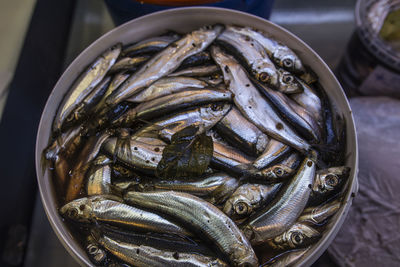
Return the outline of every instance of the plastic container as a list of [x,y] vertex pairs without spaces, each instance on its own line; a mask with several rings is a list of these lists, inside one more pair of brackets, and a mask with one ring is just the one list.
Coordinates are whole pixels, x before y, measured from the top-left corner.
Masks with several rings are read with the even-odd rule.
[[336,72],[339,80],[348,96],[366,95],[375,96],[382,95],[389,96],[400,97],[400,51],[394,48],[378,36],[379,32],[388,13],[395,10],[400,9],[400,0],[385,0],[381,1],[371,0],[358,0],[355,9],[356,30],[353,34],[340,64]]
[[266,20],[246,13],[225,9],[217,8],[197,7],[195,8],[186,8],[174,9],[151,14],[131,21],[109,32],[94,42],[77,57],[66,70],[57,83],[49,97],[42,115],[38,131],[36,147],[36,163],[37,177],[42,201],[50,223],[58,237],[70,254],[82,265],[92,265],[84,250],[67,228],[57,210],[56,198],[50,172],[41,168],[42,159],[41,154],[47,145],[51,134],[52,122],[62,98],[80,72],[104,50],[117,42],[130,43],[152,36],[158,35],[170,29],[187,32],[204,25],[219,23],[249,26],[265,31],[297,52],[302,61],[313,69],[319,77],[319,81],[326,91],[336,109],[345,117],[347,125],[346,165],[352,168],[351,170],[344,199],[344,204],[334,216],[330,224],[330,229],[326,231],[324,235],[300,261],[300,266],[309,266],[322,254],[329,245],[340,228],[351,206],[352,198],[358,190],[357,176],[358,168],[358,158],[356,134],[352,114],[347,100],[337,80],[328,67],[314,51],[298,38],[284,29]]

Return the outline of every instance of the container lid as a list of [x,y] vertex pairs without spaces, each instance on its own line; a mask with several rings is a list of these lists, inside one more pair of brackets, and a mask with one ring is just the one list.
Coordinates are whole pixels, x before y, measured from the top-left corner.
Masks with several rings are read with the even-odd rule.
[[381,61],[395,70],[400,71],[400,51],[393,48],[392,46],[387,44],[384,40],[379,37],[379,33],[389,12],[400,9],[400,0],[383,0],[379,1],[373,0],[358,0],[356,5],[355,14],[358,36],[370,52]]

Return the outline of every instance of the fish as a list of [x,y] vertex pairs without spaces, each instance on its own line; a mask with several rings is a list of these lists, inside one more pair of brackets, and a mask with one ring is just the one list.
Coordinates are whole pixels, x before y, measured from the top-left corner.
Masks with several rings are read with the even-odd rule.
[[283,44],[277,41],[270,37],[268,37],[263,33],[253,29],[249,27],[240,27],[230,26],[229,28],[233,31],[247,36],[253,39],[261,45],[265,50],[268,54],[271,59],[279,66],[293,73],[300,74],[305,72],[305,68],[302,62],[298,56],[290,48]]
[[327,219],[332,216],[339,210],[341,206],[341,202],[338,198],[334,200],[329,202],[322,205],[317,206],[309,207],[304,210],[301,215],[297,221],[302,223],[314,225],[318,225],[322,223]]
[[110,185],[111,185],[111,175],[112,171],[111,166],[112,160],[107,157],[103,155],[101,155],[96,158],[96,163],[93,163],[88,175],[86,187],[86,191],[88,196],[99,195],[107,195],[112,193]]
[[260,156],[253,162],[253,166],[258,169],[263,169],[267,167],[271,164],[277,161],[289,153],[291,150],[290,146],[287,145],[283,143],[272,138],[271,138],[269,142],[264,150]]
[[155,210],[167,215],[186,225],[200,234],[199,237],[206,238],[214,243],[225,256],[229,258],[230,262],[235,266],[258,266],[258,260],[253,250],[248,241],[233,221],[217,208],[206,201],[192,195],[185,193],[172,191],[158,192],[135,192],[129,191],[124,196],[124,200],[128,203]]
[[129,57],[137,56],[145,54],[150,54],[158,52],[165,48],[172,43],[182,37],[178,34],[175,33],[171,35],[167,35],[152,37],[149,38],[134,44],[128,46],[122,50],[121,55],[124,56],[131,56]]
[[114,120],[113,125],[131,125],[135,120],[142,119],[148,120],[160,116],[164,114],[168,114],[174,111],[204,104],[209,104],[209,103],[226,101],[227,102],[231,101],[232,97],[232,93],[227,90],[219,90],[211,88],[205,88],[203,89],[197,89],[187,90],[164,96],[140,104],[134,108],[129,110],[115,121]]
[[109,73],[110,74],[111,74],[123,71],[128,71],[133,72],[137,70],[139,66],[149,60],[150,56],[146,55],[140,55],[142,56],[130,57],[124,57],[120,59],[110,68]]
[[222,34],[218,36],[217,41],[218,43],[238,58],[238,60],[244,64],[249,72],[256,77],[256,79],[262,81],[260,82],[266,83],[275,88],[279,88],[279,74],[275,66],[268,56],[265,50],[258,42],[254,41],[251,37],[242,34],[234,30],[232,26],[227,26],[225,30]]
[[44,156],[47,160],[54,161],[62,154],[67,158],[71,157],[75,153],[82,142],[82,138],[80,134],[81,130],[79,126],[77,126],[67,130],[66,132],[62,133],[55,138],[54,139],[51,145],[44,150]]
[[311,149],[310,145],[303,139],[298,136],[287,123],[282,120],[271,105],[266,101],[258,90],[257,90],[249,79],[246,72],[237,62],[234,58],[226,54],[218,47],[213,45],[211,48],[211,54],[213,58],[223,71],[225,83],[229,85],[229,89],[234,95],[233,99],[236,106],[247,119],[254,124],[267,135],[285,143],[304,153],[305,153]]
[[97,265],[101,265],[106,261],[107,257],[107,252],[96,242],[92,236],[93,235],[88,235],[86,239],[86,246],[85,248],[88,255],[90,259],[93,263]]
[[144,232],[150,232],[174,234],[180,236],[191,235],[187,230],[176,224],[152,212],[147,211],[122,203],[122,199],[112,195],[98,195],[100,196],[95,196],[80,198],[69,202],[60,208],[59,212],[63,217],[79,223],[94,225],[98,223],[107,224],[124,228],[136,230]]
[[213,62],[210,55],[208,51],[202,51],[187,58],[182,62],[178,69],[179,72],[179,70],[191,67],[202,65],[207,65]]
[[208,76],[214,75],[218,73],[221,71],[219,67],[213,64],[209,65],[206,65],[191,67],[179,70],[168,75],[168,77],[177,77],[181,76],[196,77],[198,78]]
[[321,233],[312,227],[306,224],[297,222],[283,233],[273,238],[268,240],[267,243],[271,248],[278,250],[287,250],[291,249],[302,248],[312,244],[321,237]]
[[263,266],[270,267],[284,267],[295,266],[296,263],[301,259],[302,259],[305,254],[310,250],[311,246],[308,246],[310,247],[299,249],[286,251],[278,255],[263,265]]
[[87,68],[77,79],[71,87],[68,92],[65,96],[61,104],[58,109],[57,113],[53,122],[53,131],[58,133],[62,129],[66,120],[70,115],[70,114],[92,91],[103,79],[108,71],[116,61],[121,51],[122,46],[120,43],[115,45],[108,49],[104,52],[91,63]]
[[279,84],[278,91],[282,92],[283,93],[291,95],[292,94],[298,94],[303,92],[303,88],[299,82],[296,78],[296,76],[282,68],[277,68],[277,70],[279,74]]
[[220,135],[231,144],[236,146],[245,152],[250,155],[257,155],[263,152],[267,146],[269,142],[269,137],[261,132],[258,128],[248,121],[240,112],[237,108],[233,107],[216,125],[216,130],[218,133]]
[[198,178],[195,180],[188,180],[190,181],[183,180],[161,181],[142,184],[139,185],[137,191],[162,191],[169,190],[188,193],[205,199],[209,202],[215,204],[223,203],[235,190],[239,185],[239,181],[235,178],[228,175],[224,173],[218,173],[214,174],[208,175],[203,178]]
[[220,88],[220,87],[225,88],[224,81],[221,75],[216,74],[216,75],[205,77],[198,77],[198,79],[199,79],[206,82],[207,83],[211,86],[215,87]]
[[138,267],[159,266],[161,267],[168,266],[222,266],[227,267],[227,264],[217,258],[191,253],[176,252],[156,249],[152,247],[143,245],[137,245],[130,243],[119,241],[106,236],[92,230],[92,236],[95,236],[94,239],[113,255],[123,261]]
[[203,89],[208,87],[208,83],[204,81],[195,78],[189,77],[179,76],[174,77],[168,77],[162,78],[151,85],[142,91],[126,99],[126,101],[135,103],[139,103],[148,101],[164,96],[179,92],[190,89]]
[[225,114],[229,111],[232,105],[228,103],[212,103],[214,104],[209,104],[198,107],[172,115],[167,116],[156,121],[138,130],[135,134],[136,136],[140,136],[144,135],[148,133],[155,132],[162,140],[170,141],[173,134],[191,125],[198,127],[200,131],[197,133],[199,134],[206,131],[214,126],[218,121],[222,119]]
[[272,183],[280,182],[291,176],[295,173],[298,166],[300,164],[301,158],[299,154],[293,151],[288,157],[284,159],[280,162],[270,167],[265,168],[256,173],[250,178],[255,178],[256,180],[261,181]]
[[202,51],[218,36],[223,29],[223,25],[215,25],[201,28],[185,35],[184,37],[176,41],[154,56],[143,65],[129,78],[107,97],[106,102],[107,106],[114,106],[122,101],[147,87],[159,79],[171,73],[178,68],[182,61],[190,56]]
[[254,211],[270,202],[274,197],[281,186],[281,184],[268,185],[254,184],[244,184],[239,187],[234,192],[225,203],[223,210],[229,217],[238,217],[240,218],[251,215]]
[[289,229],[296,221],[306,206],[311,190],[310,185],[312,185],[315,176],[316,164],[310,158],[306,157],[301,164],[295,176],[282,187],[278,194],[272,202],[249,218],[247,222],[240,228],[253,245],[261,244],[267,240],[283,233]]
[[282,117],[292,125],[295,130],[308,140],[310,140],[316,143],[320,142],[321,135],[319,127],[310,114],[302,107],[298,105],[287,96],[281,92],[275,91],[269,88],[265,85],[252,78],[251,79],[254,84],[265,97],[269,101],[274,105]]

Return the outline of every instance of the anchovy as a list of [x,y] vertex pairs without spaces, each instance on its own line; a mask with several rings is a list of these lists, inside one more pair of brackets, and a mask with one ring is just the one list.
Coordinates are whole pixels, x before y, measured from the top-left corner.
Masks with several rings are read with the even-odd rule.
[[263,169],[267,167],[271,164],[277,161],[290,152],[291,148],[281,142],[271,138],[265,149],[261,155],[253,162],[253,166],[257,168],[258,169]]
[[86,239],[86,246],[85,248],[88,255],[92,262],[98,265],[101,265],[106,261],[107,257],[107,252],[102,248],[100,246],[94,239],[91,235],[87,235],[89,236]]
[[134,57],[125,57],[120,59],[110,68],[109,72],[110,74],[119,72],[124,71],[128,71],[132,72],[136,71],[139,66],[149,60],[150,56],[144,55],[140,56]]
[[179,70],[168,75],[168,77],[188,76],[189,77],[198,77],[198,78],[206,76],[210,76],[220,72],[220,68],[218,66],[214,65],[205,65],[203,66],[199,66],[187,68],[180,70]]
[[209,52],[206,51],[202,51],[187,58],[182,62],[178,70],[196,66],[202,65],[206,65],[212,62],[211,56],[210,56]]
[[292,100],[284,94],[280,92],[272,90],[263,84],[259,82],[252,78],[253,83],[259,90],[277,109],[282,117],[286,119],[300,134],[308,139],[318,143],[320,139],[320,134],[318,126],[312,127],[317,123],[309,123],[304,117],[309,115],[301,106],[299,106]]
[[247,76],[247,74],[243,68],[238,64],[234,58],[224,53],[220,48],[213,46],[211,49],[212,56],[223,71],[225,83],[229,85],[229,89],[234,95],[234,102],[244,116],[266,134],[291,146],[304,153],[310,149],[310,145],[296,134],[279,116],[272,107],[262,96],[254,86]]
[[263,47],[273,61],[278,65],[292,72],[297,73],[303,73],[305,70],[303,64],[299,58],[290,48],[283,44],[271,38],[267,37],[262,33],[248,27],[237,27],[231,26],[230,28],[231,30],[247,36],[254,39],[256,41]]
[[157,80],[173,72],[180,64],[183,60],[192,55],[204,50],[220,33],[224,29],[220,24],[213,27],[202,28],[194,31],[184,36],[184,37],[170,45],[152,58],[129,78],[106,99],[106,103],[110,106],[114,106],[117,104],[148,86]]
[[281,162],[270,167],[263,169],[256,173],[253,177],[260,181],[274,182],[280,182],[287,178],[295,173],[297,168],[300,163],[301,158],[299,154],[295,152],[293,152],[286,158]]
[[[113,162],[104,155],[101,155],[95,160],[99,162],[93,164],[92,168],[89,172],[88,179],[86,186],[86,191],[88,196],[99,195],[107,195],[112,193],[110,188],[111,182],[111,167],[109,164]],[[104,164],[104,162],[108,162],[108,164]]]
[[301,249],[293,250],[286,251],[273,258],[273,259],[267,262],[264,266],[269,267],[284,267],[293,266],[310,250],[311,246],[306,248]]
[[94,61],[78,78],[71,87],[59,108],[53,124],[53,131],[57,132],[62,129],[66,120],[70,114],[91,92],[103,79],[106,74],[111,67],[116,61],[120,53],[121,49],[121,44],[117,44],[107,50]]
[[295,176],[288,183],[283,186],[275,200],[251,217],[247,223],[242,228],[243,232],[253,245],[261,244],[267,240],[281,234],[287,230],[293,225],[304,209],[311,191],[309,185],[312,185],[315,173],[316,165],[311,159],[305,158]]
[[174,34],[172,35],[161,36],[153,37],[149,38],[129,46],[123,49],[121,53],[122,56],[137,56],[139,55],[158,52],[165,48],[172,43],[180,38],[179,34]]
[[310,226],[302,223],[297,222],[286,231],[283,233],[267,241],[267,244],[274,249],[280,250],[300,248],[310,245],[321,237],[321,233]]
[[229,198],[225,203],[223,210],[228,216],[233,217],[242,217],[250,215],[254,211],[270,202],[274,197],[282,184],[267,185],[255,184],[244,184],[237,188],[233,194]]
[[294,94],[303,92],[303,88],[299,82],[293,74],[281,68],[278,68],[279,78],[279,86],[278,90],[283,93],[288,94]]
[[119,118],[112,124],[117,125],[131,125],[133,121],[140,119],[144,119],[148,120],[161,115],[168,114],[174,111],[204,104],[226,101],[229,102],[232,98],[232,93],[227,90],[221,90],[204,88],[206,89],[197,89],[187,90],[168,95],[142,103],[127,112]]
[[250,37],[242,34],[235,31],[233,27],[227,26],[225,30],[217,39],[219,43],[235,55],[241,62],[245,63],[247,68],[257,79],[270,85],[275,88],[279,88],[279,74],[275,66],[261,45]]
[[241,114],[239,110],[233,107],[219,123],[217,123],[216,128],[217,132],[223,137],[230,143],[237,146],[242,149],[250,155],[255,154],[259,154],[264,151],[267,146],[269,142],[268,136],[264,134],[255,126],[251,123]]
[[183,91],[189,89],[202,89],[208,87],[208,83],[204,81],[195,78],[187,77],[182,77],[179,76],[175,77],[168,77],[162,78],[151,85],[142,91],[125,100],[125,101],[136,103],[144,102],[148,101],[164,96]]
[[314,225],[317,225],[322,223],[328,218],[332,216],[340,209],[341,205],[341,204],[340,200],[336,199],[335,200],[322,205],[311,207],[306,208],[303,212],[301,216],[299,217],[298,222],[306,223],[310,223]]
[[171,140],[172,135],[190,125],[196,126],[203,132],[204,132],[213,127],[231,108],[231,104],[223,104],[215,103],[213,104],[205,105],[194,109],[163,118],[139,130],[135,135],[140,136],[150,132],[155,132],[163,139],[169,141]]
[[175,224],[154,213],[142,210],[138,208],[124,204],[116,196],[93,196],[74,200],[66,204],[60,208],[60,214],[63,216],[76,222],[94,224],[99,223],[104,223],[129,229],[134,229],[149,232],[176,234],[180,236],[184,236],[188,234],[186,230]]
[[233,265],[238,266],[258,266],[258,260],[253,250],[248,241],[243,234],[238,228],[235,223],[230,220],[225,214],[213,205],[197,197],[185,193],[170,191],[164,192],[145,193],[139,192],[129,192],[124,195],[124,200],[129,203],[161,212],[197,231],[204,237],[214,242],[221,252],[228,257]]
[[116,257],[123,261],[138,267],[145,267],[152,266],[156,267],[173,266],[188,266],[192,267],[203,266],[227,266],[227,264],[217,258],[199,255],[200,254],[185,253],[181,253],[156,249],[155,248],[143,245],[137,245],[119,241],[97,233],[95,235],[92,230],[92,235],[94,235],[96,240],[107,250]]

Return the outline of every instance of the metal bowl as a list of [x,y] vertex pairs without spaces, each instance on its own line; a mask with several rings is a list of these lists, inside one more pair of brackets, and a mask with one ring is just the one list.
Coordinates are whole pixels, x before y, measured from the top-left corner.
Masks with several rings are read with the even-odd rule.
[[245,13],[221,8],[191,7],[185,8],[173,9],[147,15],[128,22],[112,30],[97,40],[81,53],[71,64],[60,78],[49,97],[42,115],[38,131],[36,146],[36,165],[37,177],[42,201],[50,223],[58,237],[70,254],[82,265],[92,266],[86,253],[66,226],[58,212],[55,191],[53,186],[50,171],[41,169],[42,161],[41,154],[48,144],[51,132],[51,126],[58,107],[73,82],[83,69],[103,51],[117,42],[121,42],[125,44],[135,42],[151,36],[155,36],[161,34],[167,30],[175,30],[179,32],[188,32],[201,26],[218,23],[250,26],[266,32],[287,45],[295,51],[305,64],[310,66],[318,75],[320,83],[326,91],[337,110],[344,115],[347,125],[347,153],[346,165],[352,167],[348,182],[344,202],[340,210],[332,219],[328,229],[320,240],[307,253],[299,262],[299,266],[309,266],[325,251],[339,230],[351,206],[352,198],[358,190],[357,176],[358,166],[357,140],[353,117],[349,104],[341,87],[329,68],[317,54],[307,45],[294,35],[282,28],[264,19]]

